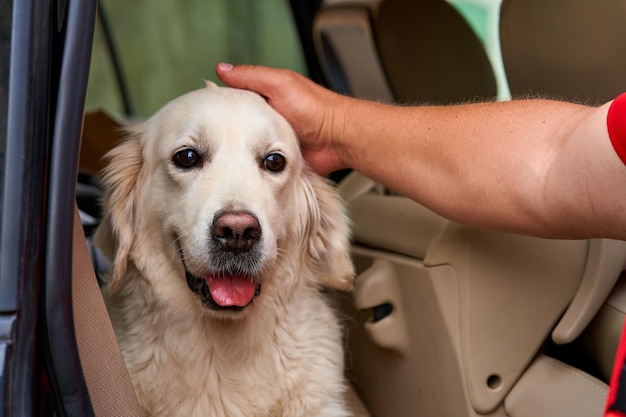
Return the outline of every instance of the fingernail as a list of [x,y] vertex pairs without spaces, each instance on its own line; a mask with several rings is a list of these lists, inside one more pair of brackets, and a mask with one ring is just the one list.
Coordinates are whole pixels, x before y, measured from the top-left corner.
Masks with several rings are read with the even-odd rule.
[[233,69],[233,65],[228,63],[222,63],[224,62],[218,63],[219,70],[226,71],[230,71]]

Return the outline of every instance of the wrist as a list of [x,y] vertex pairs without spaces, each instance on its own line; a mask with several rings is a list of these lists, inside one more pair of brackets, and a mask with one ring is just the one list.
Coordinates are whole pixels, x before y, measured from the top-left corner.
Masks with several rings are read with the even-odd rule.
[[350,121],[351,109],[355,100],[347,96],[337,95],[336,100],[327,110],[330,118],[330,127],[327,138],[327,142],[334,153],[337,165],[333,170],[338,170],[348,168],[353,168],[352,159],[353,154],[350,149],[351,138],[349,137],[352,131],[349,127],[353,121]]

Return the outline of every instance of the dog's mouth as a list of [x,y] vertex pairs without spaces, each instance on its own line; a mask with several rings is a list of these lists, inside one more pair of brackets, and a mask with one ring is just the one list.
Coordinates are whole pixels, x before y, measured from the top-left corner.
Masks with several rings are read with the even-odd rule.
[[231,211],[222,211],[216,213],[212,222],[206,250],[207,261],[199,272],[186,263],[185,255],[179,237],[175,236],[182,265],[184,267],[187,283],[191,291],[199,295],[204,306],[212,310],[224,310],[239,311],[250,305],[261,293],[261,285],[258,279],[262,266],[260,249],[262,232],[258,219],[253,215],[247,212]]
[[185,268],[186,280],[190,290],[200,296],[202,304],[206,307],[213,310],[221,310],[240,311],[250,305],[261,292],[261,283],[257,282],[251,277],[243,275],[225,274],[212,274],[205,278],[200,278],[193,275]]

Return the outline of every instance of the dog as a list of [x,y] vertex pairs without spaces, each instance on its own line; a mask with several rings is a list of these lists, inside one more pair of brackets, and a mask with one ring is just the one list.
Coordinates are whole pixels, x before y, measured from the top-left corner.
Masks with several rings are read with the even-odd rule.
[[301,156],[297,138],[289,124],[256,93],[207,84],[168,103],[147,121],[129,128],[127,138],[107,154],[108,164],[101,178],[104,187],[103,220],[95,235],[96,244],[111,261],[111,271],[102,292],[139,402],[148,416],[290,416],[351,416],[345,398],[344,360],[341,323],[322,289],[329,288],[347,291],[352,288],[354,272],[349,253],[350,227],[340,198],[330,183],[312,172]]

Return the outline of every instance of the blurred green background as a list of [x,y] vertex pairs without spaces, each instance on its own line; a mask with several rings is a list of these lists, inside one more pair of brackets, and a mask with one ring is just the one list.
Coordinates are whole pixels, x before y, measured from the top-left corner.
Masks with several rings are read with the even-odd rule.
[[[147,116],[153,113],[168,101],[188,91],[202,87],[205,79],[215,81],[214,67],[219,62],[259,64],[289,68],[305,74],[306,70],[288,0],[100,0],[109,24],[129,89],[131,102],[135,113],[140,116]],[[87,110],[102,108],[116,115],[123,114],[123,109],[111,64],[103,38],[102,25],[98,22],[96,28],[87,97]]]
[[[151,115],[168,101],[188,91],[202,87],[205,79],[216,81],[213,68],[219,62],[259,64],[292,69],[306,75],[306,69],[288,0],[100,0],[111,30],[114,43],[118,51],[134,114],[141,117]],[[498,31],[498,23],[500,0],[447,0],[464,16],[483,43],[492,62],[501,93],[501,100],[510,97],[501,61]],[[102,108],[115,115],[123,115],[123,109],[103,35],[102,26],[97,20],[87,98],[87,110]]]

